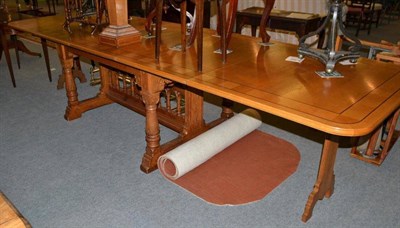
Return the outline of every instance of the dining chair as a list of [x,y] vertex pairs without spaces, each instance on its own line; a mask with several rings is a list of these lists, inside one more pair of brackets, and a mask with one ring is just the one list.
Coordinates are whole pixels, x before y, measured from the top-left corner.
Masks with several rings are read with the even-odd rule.
[[361,29],[367,29],[369,35],[371,31],[371,27],[374,22],[378,27],[380,15],[382,10],[382,4],[375,0],[346,0],[345,2],[348,8],[346,16],[346,25],[354,24],[357,27],[355,35],[358,36]]
[[383,10],[382,21],[387,20],[387,23],[389,23],[394,19],[400,19],[400,0],[384,0],[384,6]]
[[[191,27],[189,36],[187,37],[187,30],[186,23],[187,19],[186,12],[188,0],[168,0],[174,7],[180,9],[181,37],[181,51],[185,52],[187,47],[191,47],[196,40],[197,48],[197,70],[202,72],[203,56],[203,39],[204,15],[204,7],[206,0],[190,0],[195,6],[195,11],[194,20]],[[225,6],[229,3],[230,7],[227,20],[220,20],[219,26],[219,30],[221,37],[221,46],[222,60],[225,64],[227,49],[227,37],[229,40],[231,32],[228,36],[227,33],[233,30],[233,22],[235,17],[235,13],[237,9],[237,0],[218,0],[219,11],[219,18],[226,18],[226,10]],[[161,27],[163,7],[164,7],[163,0],[156,0],[155,9],[147,17],[146,29],[148,33],[153,34],[153,30],[151,25],[155,17],[155,35],[156,37],[155,58],[158,62],[160,54],[161,32]]]
[[[264,43],[268,43],[270,39],[270,37],[267,32],[266,30],[270,15],[275,3],[275,0],[263,0],[264,6],[262,11],[262,15],[259,26],[259,34],[262,39],[263,44]],[[246,16],[245,16],[243,20],[237,21],[236,27],[236,31],[237,33],[241,33],[241,31],[244,25],[249,24],[251,25],[251,35],[254,36],[256,35],[256,20],[254,20],[259,14],[259,8],[255,7],[251,7],[244,9],[244,10],[248,11]]]
[[[6,59],[7,64],[10,76],[12,81],[13,87],[16,87],[16,85],[13,68],[10,55],[10,49],[15,49],[15,53],[18,67],[19,70],[21,67],[19,52],[22,52],[32,56],[36,56],[41,57],[41,53],[33,52],[28,49],[22,41],[18,39],[17,31],[7,26],[9,22],[15,19],[15,13],[9,11],[7,6],[5,2],[1,2],[0,15],[0,60],[1,60],[3,52]],[[50,82],[52,81],[50,69],[49,65],[48,56],[45,52],[47,49],[43,48],[49,80]],[[42,48],[44,43],[42,42]]]

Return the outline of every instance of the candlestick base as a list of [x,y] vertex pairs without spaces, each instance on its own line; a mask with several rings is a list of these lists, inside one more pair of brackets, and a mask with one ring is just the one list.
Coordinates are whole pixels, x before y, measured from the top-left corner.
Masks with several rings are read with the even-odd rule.
[[[342,18],[343,10],[344,3],[340,0],[331,0],[329,10],[326,18],[321,26],[317,30],[306,35],[301,38],[299,42],[298,53],[300,59],[304,58],[304,56],[309,56],[317,59],[324,63],[326,67],[325,71],[328,73],[333,73],[335,65],[338,61],[349,60],[354,63],[357,61],[360,56],[359,51],[361,48],[361,43],[356,37],[351,35],[346,32],[344,27]],[[312,48],[307,44],[305,43],[306,39],[310,37],[318,34],[327,27],[329,27],[328,41],[326,49],[318,49]],[[348,51],[341,51],[335,50],[335,46],[338,35],[342,35],[346,37],[354,43],[354,46],[351,46]]]
[[140,32],[130,25],[118,26],[112,25],[110,25],[104,29],[99,35],[99,42],[103,44],[112,45],[110,46],[120,47],[135,43],[136,42],[140,41],[141,37],[141,36]]

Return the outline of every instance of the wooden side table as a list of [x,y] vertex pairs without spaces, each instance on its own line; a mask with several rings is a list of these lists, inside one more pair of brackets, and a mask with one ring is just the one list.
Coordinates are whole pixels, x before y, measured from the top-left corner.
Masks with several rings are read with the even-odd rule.
[[19,0],[16,0],[16,1],[18,8],[18,12],[34,16],[45,16],[54,15],[56,14],[55,1],[53,0],[46,0],[46,4],[48,8],[48,11],[44,11],[42,10],[43,8],[39,6],[38,0],[31,0],[31,4],[29,8],[23,9],[20,8],[20,5]]
[[[298,38],[300,38],[310,32],[317,30],[321,23],[325,17],[322,17],[318,14],[314,14],[297,12],[281,10],[277,10],[273,9],[270,14],[270,19],[267,23],[267,27],[273,30],[283,30],[295,32]],[[263,7],[251,7],[237,12],[236,17],[236,33],[240,33],[244,25],[251,25],[252,36],[256,36],[256,29],[260,24],[264,9]],[[323,30],[319,35],[318,47],[320,48],[323,46],[325,34]]]
[[[7,25],[10,21],[14,21],[32,18],[32,16],[27,15],[23,15],[16,12],[10,11],[6,10],[1,12],[0,31],[0,59],[2,52],[4,52],[9,71],[12,81],[14,87],[16,87],[16,84],[12,64],[9,50],[13,48],[15,49],[17,58],[18,68],[20,68],[19,51],[26,53],[33,56],[37,56],[41,57],[40,53],[33,52],[28,49],[17,37],[18,35],[16,31],[8,27]],[[47,44],[46,40],[42,38],[41,41],[43,51],[45,59],[48,76],[50,82],[52,81],[49,60]]]

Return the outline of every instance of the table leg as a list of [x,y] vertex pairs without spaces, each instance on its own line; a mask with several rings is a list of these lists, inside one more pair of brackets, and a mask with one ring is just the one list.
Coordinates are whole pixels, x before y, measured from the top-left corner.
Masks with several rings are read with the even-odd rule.
[[11,42],[13,47],[14,47],[16,56],[18,69],[20,69],[20,59],[19,52],[18,41],[16,35],[10,35]]
[[64,117],[67,120],[73,120],[81,117],[83,113],[89,110],[94,109],[107,104],[113,103],[105,94],[104,90],[108,88],[108,77],[110,72],[108,70],[104,70],[101,72],[102,81],[102,85],[100,88],[100,92],[95,97],[91,98],[81,101],[79,101],[78,96],[77,89],[73,72],[73,54],[69,52],[65,46],[61,45],[57,45],[57,49],[60,61],[63,69],[63,73],[62,75],[65,79],[65,87],[68,100],[68,105]]
[[16,41],[14,42],[13,43],[14,48],[27,54],[32,56],[36,56],[41,57],[41,54],[39,53],[34,52],[28,49],[22,41],[18,40],[16,35],[12,35],[11,38]]
[[146,142],[147,142],[145,154],[144,154],[142,159],[141,170],[146,173],[149,173],[157,168],[157,158],[161,155],[160,140],[160,132],[157,114],[157,110],[158,104],[160,100],[160,92],[164,89],[165,85],[165,80],[145,72],[141,72],[136,75],[137,83],[141,88],[141,93],[142,99],[145,105],[146,113]]
[[42,48],[44,55],[46,65],[49,81],[52,82],[52,77],[50,68],[49,57],[48,51],[47,40],[43,38],[41,38],[41,42]]
[[222,102],[222,109],[221,111],[220,118],[214,120],[208,123],[207,124],[207,129],[213,128],[214,127],[220,124],[230,118],[234,116],[234,113],[232,109],[234,104],[234,102],[230,100],[224,98]]
[[192,88],[185,88],[185,122],[183,130],[180,135],[184,137],[188,135],[191,139],[191,135],[196,135],[200,132],[204,131],[205,127],[205,123],[203,117],[203,92],[199,90]]
[[222,107],[221,118],[226,119],[230,118],[234,116],[234,113],[232,109],[234,104],[234,102],[230,100],[224,98],[222,102]]
[[72,72],[73,62],[73,57],[72,53],[68,52],[65,47],[66,46],[61,45],[57,45],[57,49],[59,57],[62,67],[62,73],[64,78],[65,76],[65,83],[66,93],[68,100],[68,105],[65,113],[64,118],[68,120],[76,119],[80,117],[81,117],[82,111],[81,113],[78,107],[79,103],[77,90],[76,86]]
[[305,222],[312,216],[313,209],[317,201],[318,200],[322,200],[324,196],[328,198],[333,194],[335,178],[334,173],[334,167],[336,155],[338,147],[338,136],[330,136],[326,138],[323,147],[317,179],[314,186],[313,190],[310,194],[307,202],[305,206],[304,212],[302,217],[302,221]]
[[237,15],[236,18],[236,25],[235,32],[241,34],[242,27],[244,26],[243,20],[241,15]]
[[[12,64],[10,56],[8,43],[6,35],[2,30],[0,30],[1,46],[3,50],[0,50],[1,51],[4,51],[5,56],[8,67],[12,82],[14,88],[16,85],[13,71]],[[1,58],[1,55],[0,56]],[[1,54],[1,52],[0,53]]]

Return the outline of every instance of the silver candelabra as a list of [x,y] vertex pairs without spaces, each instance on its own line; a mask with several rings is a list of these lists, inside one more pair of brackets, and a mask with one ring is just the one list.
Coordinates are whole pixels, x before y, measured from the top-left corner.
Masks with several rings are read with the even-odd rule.
[[[333,73],[335,65],[338,61],[348,60],[355,63],[360,56],[359,52],[361,48],[361,43],[355,36],[348,34],[345,30],[343,23],[343,10],[344,4],[342,0],[331,0],[329,4],[329,8],[328,13],[325,19],[322,24],[317,30],[306,35],[301,38],[299,42],[298,53],[300,59],[304,58],[305,56],[309,56],[318,59],[326,65],[325,71],[328,73]],[[306,39],[310,37],[318,34],[324,29],[329,29],[327,46],[325,49],[321,49],[311,48],[310,45],[305,43]],[[338,38],[338,35],[342,35],[354,43],[347,51],[335,50],[335,45]]]

